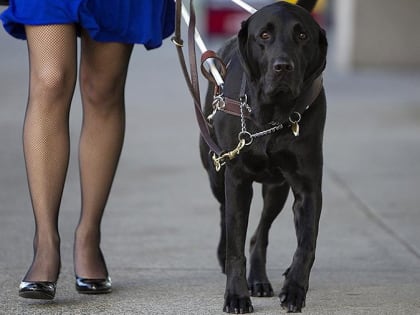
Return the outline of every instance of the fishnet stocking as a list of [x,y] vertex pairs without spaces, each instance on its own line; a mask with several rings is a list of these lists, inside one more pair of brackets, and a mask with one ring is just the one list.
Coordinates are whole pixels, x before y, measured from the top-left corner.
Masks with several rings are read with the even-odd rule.
[[30,66],[30,82],[29,97],[24,125],[23,134],[24,153],[29,187],[36,226],[34,241],[34,258],[31,266],[25,277],[25,281],[55,281],[58,276],[60,265],[60,258],[58,224],[58,214],[69,158],[69,136],[68,115],[75,84],[76,74],[76,36],[74,27],[69,25],[50,25],[46,26],[30,26],[26,27]]
[[79,148],[79,156],[82,196],[82,210],[79,224],[76,230],[74,254],[75,272],[78,277],[96,279],[105,278],[108,274],[100,247],[100,225],[119,159],[123,143],[125,127],[124,89],[128,65],[133,45],[126,45],[118,43],[99,43],[91,40],[86,33],[82,31],[82,38],[80,74],[80,83],[83,105],[83,122]]
[[[76,32],[74,25],[26,26],[30,64],[30,90],[23,134],[25,159],[29,186],[36,226],[34,241],[34,259],[24,279],[26,281],[53,281],[57,279],[60,267],[60,239],[58,231],[58,215],[69,159],[69,111],[75,84],[77,55]],[[80,171],[82,195],[82,208],[80,220],[75,235],[75,271],[78,276],[86,278],[104,278],[108,273],[100,248],[100,225],[122,148],[125,126],[124,89],[128,64],[132,49],[132,45],[93,42],[83,31],[80,77],[84,116],[80,144]]]

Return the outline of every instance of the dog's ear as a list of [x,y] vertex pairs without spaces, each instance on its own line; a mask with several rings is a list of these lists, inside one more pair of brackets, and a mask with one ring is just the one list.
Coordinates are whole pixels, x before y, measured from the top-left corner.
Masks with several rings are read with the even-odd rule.
[[311,13],[314,8],[317,2],[317,0],[298,0],[296,4],[301,7],[302,7]]
[[325,30],[324,31],[321,27],[319,33],[319,38],[318,42],[319,42],[320,55],[321,61],[322,59],[325,64],[326,57],[327,55],[328,43]]
[[248,36],[248,20],[242,21],[241,28],[238,34],[238,39],[239,47],[240,51],[243,51],[244,47],[245,48]]
[[305,75],[304,77],[306,82],[311,82],[320,75],[321,75],[324,70],[326,66],[326,61],[328,44],[325,32],[320,26],[318,29],[319,36],[318,34],[318,45],[316,51],[312,56],[307,68],[305,71]]
[[248,77],[252,80],[256,76],[255,69],[253,69],[253,65],[251,48],[248,42],[248,24],[249,24],[248,20],[242,22],[240,32],[239,30],[238,37],[238,47],[239,51],[240,61]]
[[248,66],[248,59],[249,61],[247,42],[248,44],[248,21],[243,21],[241,25],[241,28],[238,34],[238,42],[239,54],[241,58],[241,63],[247,74],[250,75],[250,70]]

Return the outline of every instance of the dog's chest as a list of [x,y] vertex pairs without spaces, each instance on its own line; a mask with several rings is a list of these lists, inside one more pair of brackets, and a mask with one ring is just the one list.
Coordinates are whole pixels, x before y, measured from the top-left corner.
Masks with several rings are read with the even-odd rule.
[[265,145],[257,145],[250,150],[244,153],[241,159],[241,163],[244,172],[248,173],[255,181],[268,183],[271,182],[275,182],[284,181],[284,172],[293,172],[297,167],[298,162],[296,156],[285,147],[277,147],[274,149],[270,150],[269,142],[266,142]]

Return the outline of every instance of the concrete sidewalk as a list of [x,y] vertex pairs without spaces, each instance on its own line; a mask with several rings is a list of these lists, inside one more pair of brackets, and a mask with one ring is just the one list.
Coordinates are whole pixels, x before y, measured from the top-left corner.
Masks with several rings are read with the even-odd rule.
[[[72,261],[73,232],[78,219],[80,204],[77,162],[77,145],[81,119],[80,97],[76,94],[71,114],[72,155],[62,205],[60,224],[62,243],[62,268],[55,300],[48,302],[26,300],[18,297],[17,288],[32,259],[33,221],[27,187],[21,145],[21,130],[27,95],[27,62],[25,42],[15,40],[0,31],[0,314],[222,314],[225,277],[220,272],[216,258],[216,250],[219,234],[218,207],[210,192],[206,175],[199,162],[198,147],[198,134],[191,100],[182,77],[175,51],[168,40],[161,49],[149,52],[136,46],[132,59],[127,88],[127,135],[119,169],[103,223],[103,249],[113,281],[114,291],[111,295],[83,296],[75,292]],[[317,253],[304,314],[420,314],[420,194],[420,73],[389,73],[367,72],[341,76],[329,68],[325,77],[329,107],[325,139],[324,204]],[[282,273],[290,263],[294,249],[295,237],[289,200],[288,207],[273,225],[269,248],[268,269],[276,294],[281,289]],[[256,314],[276,314],[283,313],[276,298],[252,298]],[[255,229],[261,206],[258,184],[249,229]]]

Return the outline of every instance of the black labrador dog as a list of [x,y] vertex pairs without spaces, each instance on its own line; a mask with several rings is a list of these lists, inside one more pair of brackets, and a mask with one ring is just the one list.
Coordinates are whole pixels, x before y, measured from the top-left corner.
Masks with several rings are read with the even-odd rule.
[[[238,35],[227,42],[218,53],[227,66],[223,95],[215,95],[215,85],[209,85],[204,113],[211,116],[211,131],[213,139],[221,148],[232,153],[232,157],[220,159],[211,152],[201,137],[200,144],[200,156],[209,176],[212,191],[220,204],[221,220],[221,235],[218,251],[218,258],[223,271],[227,276],[224,307],[226,313],[247,313],[253,311],[250,296],[273,296],[273,290],[266,273],[266,253],[270,226],[284,206],[290,187],[294,196],[293,212],[297,239],[297,247],[291,264],[284,274],[285,280],[279,295],[282,306],[290,312],[300,312],[305,303],[310,273],[315,257],[315,250],[322,204],[321,184],[322,180],[323,155],[322,150],[324,124],[326,116],[326,102],[321,76],[326,64],[327,41],[324,32],[309,13],[315,1],[301,1],[296,5],[283,2],[278,2],[260,9],[243,23]],[[259,224],[251,240],[250,255],[250,272],[246,280],[246,259],[244,251],[250,206],[253,193],[252,182],[261,182],[264,204]],[[217,172],[213,164],[222,169]]]

